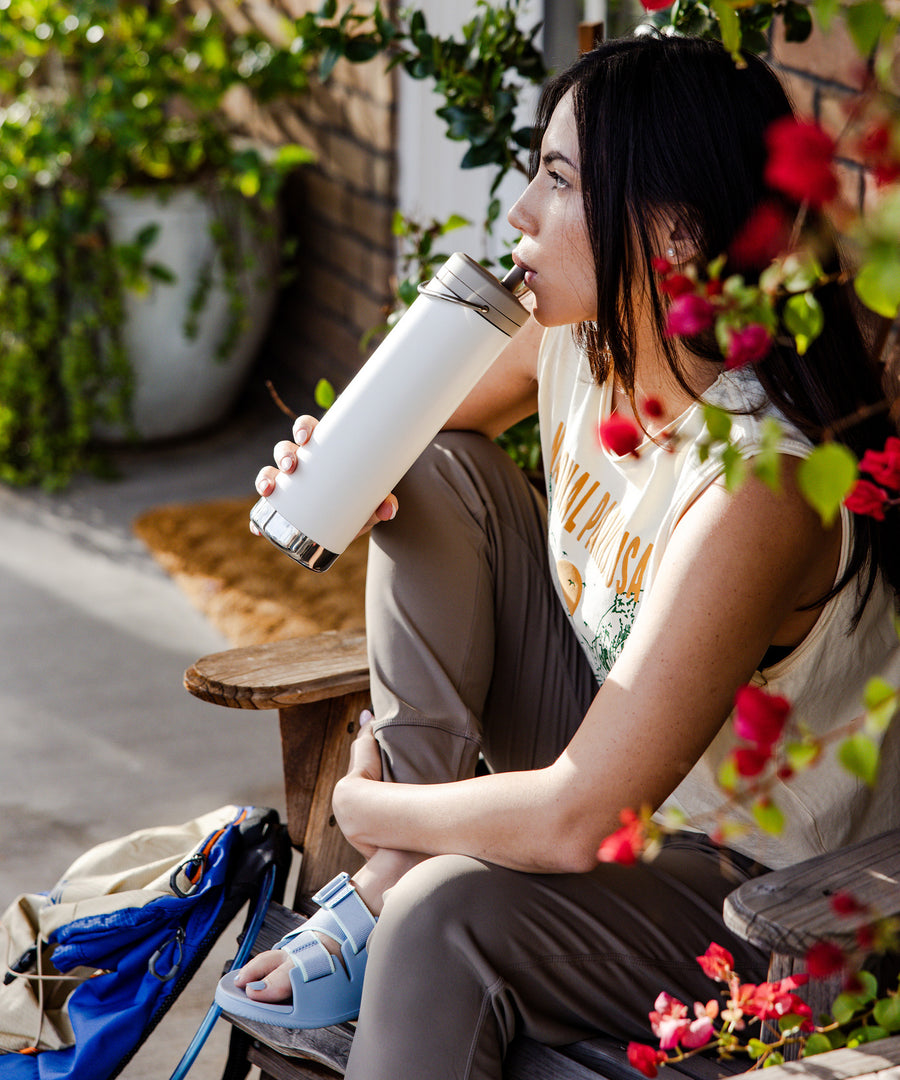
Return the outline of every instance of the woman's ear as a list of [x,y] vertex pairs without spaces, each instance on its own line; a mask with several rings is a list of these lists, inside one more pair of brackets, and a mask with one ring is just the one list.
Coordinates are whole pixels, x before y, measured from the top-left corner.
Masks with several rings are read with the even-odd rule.
[[683,266],[695,260],[699,254],[697,245],[682,223],[678,221],[663,233],[666,238],[664,255],[674,266]]

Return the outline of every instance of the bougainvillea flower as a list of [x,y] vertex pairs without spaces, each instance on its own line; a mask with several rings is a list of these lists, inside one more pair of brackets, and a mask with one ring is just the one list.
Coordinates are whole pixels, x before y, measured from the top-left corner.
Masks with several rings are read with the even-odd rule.
[[863,479],[859,479],[844,500],[844,504],[850,512],[871,517],[876,520],[881,521],[885,520],[885,506],[889,499],[887,492],[877,485]]
[[648,11],[658,11],[666,9],[672,5],[673,0],[641,0],[642,6]]
[[838,891],[831,896],[830,901],[830,906],[833,912],[842,916],[850,916],[867,912],[868,907],[851,894],[845,891]]
[[[795,1015],[801,1018],[801,1030],[812,1030],[812,1012],[809,1005],[792,992],[797,985],[795,980],[781,980],[775,983],[765,982],[753,988],[749,996],[742,1000],[744,1011],[763,1020],[778,1020],[785,1015]],[[786,985],[790,981],[790,988]]]
[[860,470],[869,474],[879,483],[889,488],[900,489],[900,438],[889,436],[886,441],[883,452],[870,449],[866,450],[859,465]]
[[724,366],[726,370],[736,369],[762,360],[768,353],[771,347],[772,340],[766,328],[760,324],[753,323],[741,329],[731,332],[728,350]]
[[784,193],[799,202],[807,202],[812,206],[818,208],[833,199],[838,191],[838,181],[833,162],[835,142],[818,124],[788,116],[775,120],[766,131],[766,139],[769,155],[765,169],[765,180],[770,187]]
[[715,309],[707,299],[690,293],[679,296],[673,303],[667,317],[666,333],[671,336],[693,336],[711,328],[715,317]]
[[733,756],[736,770],[740,776],[749,778],[759,775],[771,759],[771,755],[767,748],[763,750],[749,747],[743,747],[733,750]]
[[696,287],[696,283],[693,279],[682,273],[675,273],[667,275],[660,285],[660,291],[666,295],[674,299],[680,296],[693,291]]
[[774,199],[768,199],[759,204],[733,240],[728,252],[729,258],[739,269],[762,269],[767,266],[780,254],[789,249],[792,227],[792,219],[785,209]]
[[651,257],[651,266],[656,273],[662,276],[667,275],[672,269],[672,265],[667,258],[658,256]]
[[822,979],[838,972],[843,968],[845,960],[844,953],[837,945],[824,941],[815,943],[806,953],[805,958],[806,966],[810,976],[815,979]]
[[600,442],[610,452],[620,456],[629,454],[637,456],[636,451],[642,440],[644,434],[635,422],[618,414],[613,414],[599,425],[598,432]]
[[666,992],[661,992],[654,1004],[654,1010],[649,1013],[649,1018],[654,1035],[659,1039],[660,1048],[666,1050],[676,1048],[681,1041],[682,1037],[689,1029],[691,1022],[688,1018],[688,1009],[686,1005]]
[[705,1045],[710,1042],[714,1035],[715,1031],[712,1018],[704,1014],[691,1021],[688,1028],[681,1037],[681,1046],[687,1050],[696,1049]]
[[660,419],[664,414],[663,406],[660,401],[654,397],[646,396],[641,401],[639,406],[644,415],[651,419]]
[[746,685],[739,688],[735,696],[734,732],[739,738],[755,744],[758,749],[768,749],[777,741],[781,734],[791,709],[790,703],[782,696],[770,694],[761,688],[751,685]]
[[727,982],[733,972],[734,962],[732,954],[723,947],[713,942],[709,946],[704,954],[696,958],[706,976],[716,981]]
[[633,1067],[651,1080],[658,1075],[658,1065],[664,1062],[667,1056],[663,1051],[647,1045],[631,1042],[627,1048],[628,1061]]
[[603,840],[597,854],[598,860],[602,862],[614,862],[623,865],[633,865],[643,849],[645,836],[643,823],[634,811],[626,809],[620,812],[620,819],[623,823],[621,827]]
[[900,178],[900,154],[895,150],[891,128],[886,122],[882,121],[872,125],[863,136],[859,143],[859,152],[866,167],[871,169],[876,185],[880,187],[893,182]]

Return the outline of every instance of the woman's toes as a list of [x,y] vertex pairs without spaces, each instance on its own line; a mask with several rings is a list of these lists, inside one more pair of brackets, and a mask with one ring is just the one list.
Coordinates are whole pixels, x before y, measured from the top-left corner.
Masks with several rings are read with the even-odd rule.
[[255,1001],[266,1002],[282,1002],[291,1000],[292,992],[290,978],[290,972],[293,966],[291,962],[287,961],[263,978],[249,982],[245,988],[248,997]]

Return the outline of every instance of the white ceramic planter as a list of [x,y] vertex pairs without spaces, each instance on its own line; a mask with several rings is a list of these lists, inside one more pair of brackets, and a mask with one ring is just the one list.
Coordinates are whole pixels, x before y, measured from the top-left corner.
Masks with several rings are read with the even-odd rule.
[[[134,374],[133,420],[138,436],[149,441],[184,436],[211,426],[228,412],[237,397],[267,328],[277,294],[278,244],[274,220],[269,228],[262,229],[237,197],[228,201],[228,228],[237,239],[242,253],[250,253],[251,268],[242,273],[241,288],[247,304],[247,324],[227,358],[221,359],[215,355],[229,318],[229,299],[223,284],[223,270],[210,229],[215,211],[214,203],[197,190],[182,187],[163,197],[114,192],[102,198],[108,214],[111,239],[118,244],[132,243],[143,228],[153,223],[159,226],[157,237],[147,252],[147,260],[165,265],[177,277],[174,283],[151,281],[147,294],[127,290],[124,341]],[[199,275],[212,258],[212,286],[197,320],[198,333],[190,339],[184,331],[190,302]],[[125,436],[124,430],[106,427],[95,432],[100,438],[116,440]]]

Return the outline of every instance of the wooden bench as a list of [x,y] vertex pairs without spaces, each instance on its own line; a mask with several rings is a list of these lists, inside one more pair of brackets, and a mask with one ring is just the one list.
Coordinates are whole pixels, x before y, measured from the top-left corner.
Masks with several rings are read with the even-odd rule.
[[[292,843],[302,857],[293,909],[274,904],[256,943],[259,950],[268,948],[308,910],[311,893],[341,870],[357,866],[359,857],[341,836],[331,813],[331,791],[346,769],[360,711],[368,705],[369,678],[364,635],[329,632],[314,637],[235,649],[201,658],[185,674],[185,685],[192,694],[214,704],[250,710],[278,710],[281,732],[288,829]],[[771,979],[789,974],[814,939],[852,937],[855,920],[834,916],[828,897],[842,888],[869,903],[883,916],[900,914],[900,830],[831,856],[747,882],[728,898],[725,915],[730,927],[772,953]],[[315,1031],[291,1032],[263,1025],[239,1022],[229,1017],[236,1028],[224,1080],[240,1080],[250,1063],[261,1067],[261,1080],[311,1080],[343,1074],[353,1034],[352,1023]],[[627,1063],[624,1043],[601,1038],[553,1049],[520,1037],[511,1045],[503,1080],[634,1080],[638,1075]],[[878,1075],[879,1080],[900,1080],[900,1038],[893,1038],[851,1051],[839,1051],[765,1071],[767,1080],[784,1080],[798,1070],[829,1080]],[[698,1056],[669,1071],[704,1080],[746,1070],[746,1059],[723,1063]],[[813,1012],[827,1010],[835,991],[834,985],[813,984]]]

